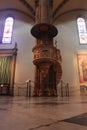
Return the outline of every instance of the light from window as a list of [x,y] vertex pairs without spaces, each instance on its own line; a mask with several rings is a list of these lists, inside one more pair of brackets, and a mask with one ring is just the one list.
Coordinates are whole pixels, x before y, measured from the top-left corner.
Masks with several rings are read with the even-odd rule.
[[79,35],[80,44],[87,44],[87,35],[86,24],[84,19],[80,17],[80,18],[77,19],[77,22]]
[[8,17],[7,19],[6,17],[5,23],[4,30],[3,34],[2,43],[11,43],[12,36],[13,26],[13,18],[12,17]]

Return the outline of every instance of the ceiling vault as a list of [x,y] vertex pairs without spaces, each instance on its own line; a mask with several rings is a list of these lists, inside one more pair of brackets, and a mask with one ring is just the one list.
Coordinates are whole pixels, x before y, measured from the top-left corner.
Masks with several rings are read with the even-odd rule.
[[30,12],[32,16],[35,16],[35,11],[29,3],[25,0],[18,0],[26,7],[27,7]]
[[0,12],[7,11],[12,11],[10,12],[14,11],[12,12],[18,12],[23,14],[30,18],[31,20],[35,21],[35,18],[33,17],[29,14],[21,10],[12,8],[7,8],[3,9],[0,9]]
[[86,11],[87,13],[87,9],[77,8],[79,9],[74,9],[66,11],[56,16],[53,20],[54,23],[57,19],[66,14],[79,11],[81,12]]
[[53,13],[53,17],[55,17],[58,12],[69,0],[63,0],[57,7]]

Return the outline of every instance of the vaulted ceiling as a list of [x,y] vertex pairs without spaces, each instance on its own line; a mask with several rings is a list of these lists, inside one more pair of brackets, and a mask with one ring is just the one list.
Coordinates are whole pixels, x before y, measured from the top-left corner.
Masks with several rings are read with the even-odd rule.
[[[60,16],[70,12],[81,11],[87,11],[87,0],[54,0],[50,0],[51,3],[53,1],[53,20],[56,21]],[[13,11],[17,11],[25,14],[29,17],[30,17],[30,18],[34,23],[35,17],[35,1],[39,1],[37,0],[1,0],[0,5],[0,11],[7,10]]]

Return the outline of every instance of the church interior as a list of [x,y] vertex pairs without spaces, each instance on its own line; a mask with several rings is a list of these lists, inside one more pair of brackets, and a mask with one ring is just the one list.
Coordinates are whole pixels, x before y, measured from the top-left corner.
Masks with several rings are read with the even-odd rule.
[[65,129],[73,130],[78,129],[81,130],[87,130],[87,67],[87,5],[86,7],[87,1],[85,0],[7,0],[1,0],[0,7],[0,113],[1,118],[0,125],[0,129],[3,130],[67,130]]

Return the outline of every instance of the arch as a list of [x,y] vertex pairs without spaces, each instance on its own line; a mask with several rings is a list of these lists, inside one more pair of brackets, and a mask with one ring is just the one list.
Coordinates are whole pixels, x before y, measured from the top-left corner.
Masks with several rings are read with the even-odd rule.
[[10,12],[8,11],[13,12],[19,13],[24,15],[30,19],[33,21],[31,22],[35,22],[35,16],[33,16],[28,13],[18,9],[12,8],[7,8],[3,9],[0,9],[0,12]]
[[77,12],[81,14],[83,13],[81,12],[87,12],[87,9],[82,9],[78,8],[80,9],[72,9],[59,14],[55,17],[53,17],[53,23],[57,21],[58,19],[59,21],[59,18],[63,17],[65,15],[72,13],[76,13]]

